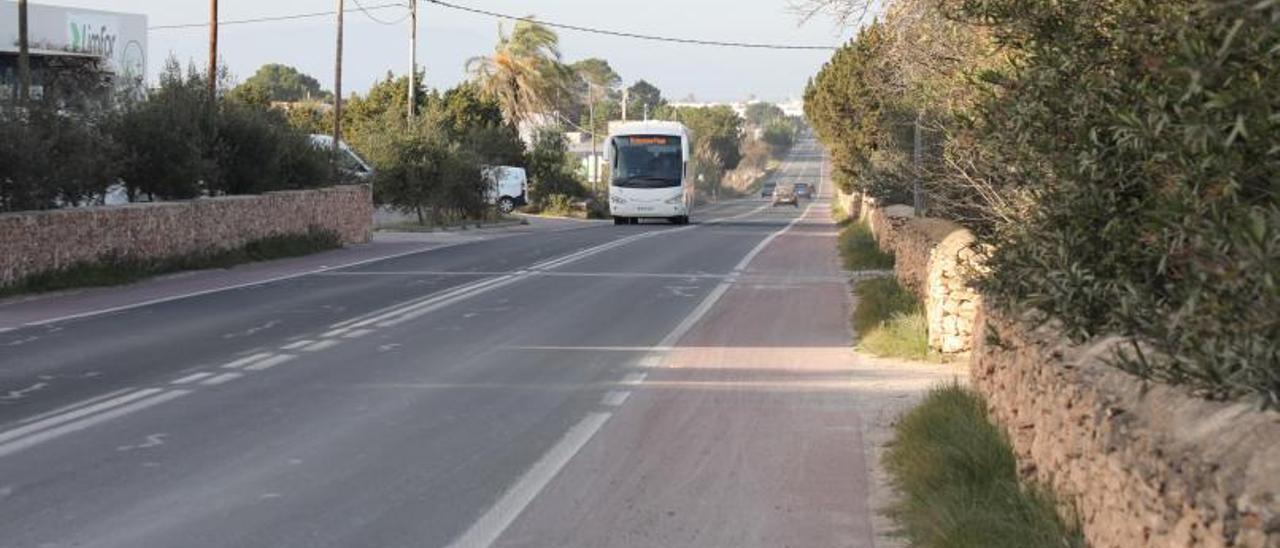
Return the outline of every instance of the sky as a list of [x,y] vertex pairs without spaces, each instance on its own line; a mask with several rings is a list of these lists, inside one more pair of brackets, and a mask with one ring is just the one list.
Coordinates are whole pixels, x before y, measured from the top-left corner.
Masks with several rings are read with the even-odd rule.
[[[671,44],[559,30],[561,49],[566,63],[593,56],[607,59],[628,85],[641,78],[659,87],[669,100],[734,101],[753,97],[774,102],[799,97],[806,82],[831,55],[830,51],[771,51]],[[800,24],[800,18],[788,8],[792,0],[649,0],[626,2],[603,0],[450,0],[455,4],[517,15],[533,15],[547,21],[639,33],[712,40],[836,46],[847,40],[851,32],[824,18]],[[248,77],[262,64],[274,62],[295,66],[332,89],[335,46],[334,16],[299,20],[222,26],[218,35],[221,60],[239,81]],[[419,7],[418,58],[430,87],[447,88],[468,77],[463,68],[467,58],[491,53],[497,38],[499,20],[423,2]],[[362,92],[390,71],[405,74],[409,62],[408,21],[387,26],[358,11],[346,13],[343,93]],[[35,0],[39,3],[146,14],[150,26],[208,22],[209,0]],[[153,77],[169,56],[203,65],[207,57],[208,37],[206,28],[153,29],[148,36],[148,74]],[[337,0],[219,0],[220,21],[333,10]],[[389,22],[402,19],[408,7],[370,11],[374,17]],[[396,0],[358,0],[366,7],[389,4]],[[356,7],[356,0],[345,0],[349,9]]]

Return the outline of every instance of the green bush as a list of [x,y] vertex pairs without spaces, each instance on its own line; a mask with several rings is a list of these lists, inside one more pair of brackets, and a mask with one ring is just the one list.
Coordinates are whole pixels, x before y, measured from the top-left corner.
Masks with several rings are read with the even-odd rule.
[[838,238],[838,249],[843,260],[844,268],[848,270],[875,270],[892,269],[894,265],[894,258],[892,254],[881,251],[870,229],[865,222],[853,222],[844,227],[840,232]]
[[52,208],[87,204],[99,199],[117,177],[117,149],[108,129],[111,114],[98,111],[70,111],[48,102],[36,102],[25,108],[0,107],[0,212]]
[[1021,484],[1016,473],[1016,463],[1012,449],[1004,433],[989,420],[984,400],[973,391],[953,383],[932,389],[921,403],[900,419],[895,427],[895,438],[884,457],[884,464],[901,496],[887,512],[901,525],[900,534],[916,547],[977,548],[1072,547],[1085,546],[1077,527],[1069,526],[1058,516],[1052,496],[1042,490]]
[[562,194],[553,194],[545,197],[542,201],[541,212],[544,214],[556,216],[572,216],[574,212],[574,201],[572,197]]
[[898,284],[897,280],[891,277],[863,279],[855,287],[856,300],[851,320],[860,349],[879,356],[923,360],[929,357],[926,322],[922,305],[915,295]]
[[488,206],[485,201],[485,183],[478,158],[455,141],[450,141],[436,118],[425,116],[417,118],[412,126],[405,128],[403,120],[389,114],[393,119],[387,120],[385,133],[371,138],[379,144],[378,163],[374,186],[376,201],[417,217],[419,224],[440,224],[451,218],[481,219]]

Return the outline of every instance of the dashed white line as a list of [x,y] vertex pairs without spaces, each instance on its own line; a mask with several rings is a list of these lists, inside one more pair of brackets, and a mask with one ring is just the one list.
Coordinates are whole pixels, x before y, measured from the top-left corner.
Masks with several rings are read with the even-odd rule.
[[242,374],[233,372],[227,372],[202,381],[199,383],[206,386],[216,386],[239,378],[243,376]]
[[621,384],[632,385],[636,385],[642,383],[647,376],[647,373],[637,372],[633,372],[628,374],[622,379]]
[[271,357],[274,354],[267,352],[262,352],[232,361],[222,365],[223,368],[234,369]]
[[282,350],[292,350],[297,349],[310,344],[314,343],[315,341],[307,339],[303,339],[295,342],[284,345],[279,348]]
[[300,349],[307,352],[315,352],[327,349],[338,345],[339,341],[331,339],[326,339],[311,344]]
[[250,365],[245,368],[246,370],[259,371],[264,370],[289,361],[294,359],[298,356],[290,354],[279,354]]
[[610,391],[606,393],[601,402],[603,405],[616,407],[622,405],[627,400],[631,393],[628,391]]
[[206,372],[198,372],[193,374],[192,374],[173,381],[170,383],[175,385],[187,384],[212,376],[214,373]]

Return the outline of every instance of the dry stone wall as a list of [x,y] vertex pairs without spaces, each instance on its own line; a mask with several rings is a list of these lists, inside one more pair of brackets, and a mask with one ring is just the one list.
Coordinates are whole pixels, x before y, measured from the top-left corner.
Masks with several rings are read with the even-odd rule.
[[0,286],[9,285],[33,274],[62,269],[77,263],[92,262],[107,257],[150,259],[238,247],[252,240],[269,236],[305,233],[312,229],[328,230],[338,234],[344,244],[368,242],[371,238],[373,209],[371,188],[367,185],[350,185],[311,190],[273,192],[260,195],[223,197],[174,202],[166,202],[0,214]]
[[1180,387],[1146,383],[1105,363],[1123,343],[1114,338],[1083,346],[1070,345],[1050,326],[1029,330],[1029,323],[985,307],[971,362],[971,382],[986,396],[994,416],[1009,433],[1023,473],[1050,487],[1079,516],[1087,542],[1095,548],[1170,547],[1280,547],[1280,412],[1261,410],[1257,402],[1215,403],[1186,394]]

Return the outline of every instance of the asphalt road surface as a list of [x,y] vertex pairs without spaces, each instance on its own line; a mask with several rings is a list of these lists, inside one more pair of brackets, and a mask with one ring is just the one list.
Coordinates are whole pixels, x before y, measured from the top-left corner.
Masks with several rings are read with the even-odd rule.
[[[848,379],[847,277],[837,266],[829,212],[822,198],[792,209],[749,198],[708,208],[689,225],[590,226],[471,242],[354,266],[0,333],[0,545],[8,547],[775,546],[871,546],[872,540],[857,399]],[[812,140],[800,142],[776,175],[782,181],[819,183],[819,153]]]

